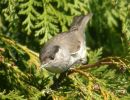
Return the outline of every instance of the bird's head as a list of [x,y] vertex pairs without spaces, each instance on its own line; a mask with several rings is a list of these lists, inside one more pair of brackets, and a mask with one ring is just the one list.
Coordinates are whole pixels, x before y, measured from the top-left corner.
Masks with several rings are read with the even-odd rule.
[[42,49],[40,54],[41,68],[44,68],[50,71],[50,72],[59,73],[60,73],[66,70],[68,66],[70,57],[69,52],[64,48],[59,47],[61,46],[51,46],[53,47],[44,48]]

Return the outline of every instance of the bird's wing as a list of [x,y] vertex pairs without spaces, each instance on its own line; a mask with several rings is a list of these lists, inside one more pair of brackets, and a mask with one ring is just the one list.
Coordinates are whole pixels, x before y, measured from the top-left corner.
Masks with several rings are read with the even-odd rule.
[[57,45],[61,47],[65,47],[71,54],[74,54],[80,50],[81,42],[78,37],[76,37],[73,33],[63,32],[65,33],[61,33],[56,36],[48,41],[47,43],[47,47],[49,45]]
[[77,40],[72,40],[71,44],[70,42],[69,50],[71,54],[75,54],[79,51],[81,46],[81,42]]
[[[64,35],[65,36],[61,35],[63,37],[60,37],[60,39],[58,43],[62,45],[60,46],[63,46],[67,48],[71,54],[74,54],[79,51],[81,46],[81,42],[78,37],[77,37],[73,34],[68,33],[64,34]],[[57,40],[58,42],[58,39]]]

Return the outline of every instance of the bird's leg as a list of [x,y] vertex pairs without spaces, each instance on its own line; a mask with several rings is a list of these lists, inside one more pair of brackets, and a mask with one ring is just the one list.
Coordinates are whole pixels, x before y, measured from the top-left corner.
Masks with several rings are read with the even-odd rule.
[[89,59],[88,56],[86,57],[81,59],[81,65],[87,65],[89,63]]

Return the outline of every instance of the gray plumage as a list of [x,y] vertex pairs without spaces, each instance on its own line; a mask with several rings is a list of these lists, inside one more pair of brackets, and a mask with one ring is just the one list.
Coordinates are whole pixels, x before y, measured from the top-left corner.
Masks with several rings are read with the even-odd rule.
[[85,63],[87,61],[86,58],[86,50],[85,35],[84,33],[86,25],[91,17],[93,15],[91,14],[87,14],[89,15],[82,16],[78,16],[74,17],[74,19],[72,23],[69,31],[68,32],[64,32],[57,35],[52,38],[46,43],[45,44],[42,49],[41,48],[40,55],[41,67],[43,67],[49,71],[56,73],[60,73],[65,71],[71,67],[71,66],[80,61],[83,63]]

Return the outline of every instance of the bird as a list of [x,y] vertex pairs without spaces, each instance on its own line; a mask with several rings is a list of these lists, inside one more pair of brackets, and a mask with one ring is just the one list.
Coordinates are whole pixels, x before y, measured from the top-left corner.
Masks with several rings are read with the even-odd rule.
[[93,14],[92,13],[88,13],[90,14],[77,16],[74,17],[71,25],[70,26],[69,30],[67,32],[63,32],[58,34],[46,42],[42,48],[41,48],[40,52],[40,56],[39,56],[41,64],[41,68],[44,68],[49,71],[53,73],[61,73],[66,71],[73,67],[76,64],[82,63],[83,64],[87,62],[86,53],[86,39],[85,32],[86,26],[89,21],[91,18]]

